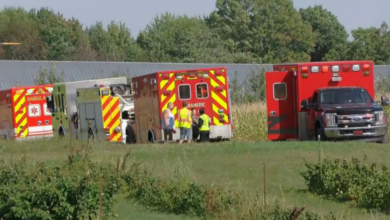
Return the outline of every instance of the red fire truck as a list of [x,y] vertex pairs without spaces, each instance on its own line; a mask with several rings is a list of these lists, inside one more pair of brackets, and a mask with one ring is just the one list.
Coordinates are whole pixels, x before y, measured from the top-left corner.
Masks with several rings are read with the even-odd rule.
[[[200,108],[204,108],[206,114],[211,118],[210,129],[210,140],[229,140],[233,134],[233,130],[230,103],[228,80],[226,68],[222,67],[212,68],[168,71],[159,72],[135,77],[132,80],[134,91],[135,122],[133,127],[136,134],[136,139],[138,143],[153,142],[158,142],[163,140],[163,132],[161,124],[162,115],[169,102],[174,103],[174,108],[172,112],[175,117],[175,127],[178,127],[177,113],[182,107],[184,101],[188,102],[188,108],[196,110],[197,118]],[[173,136],[173,140],[179,140],[179,128]]]
[[53,137],[52,116],[46,105],[46,96],[50,95],[53,89],[53,85],[38,85],[36,86],[31,86],[15,87],[5,90],[0,91],[0,134],[4,139],[17,140],[21,140],[42,137]]
[[273,71],[266,73],[267,108],[268,124],[268,140],[277,140],[297,139],[302,140],[363,140],[384,143],[388,143],[387,118],[382,107],[388,105],[390,100],[385,96],[381,96],[381,105],[375,104],[374,93],[374,65],[372,61],[333,61],[331,62],[317,62],[273,65]]

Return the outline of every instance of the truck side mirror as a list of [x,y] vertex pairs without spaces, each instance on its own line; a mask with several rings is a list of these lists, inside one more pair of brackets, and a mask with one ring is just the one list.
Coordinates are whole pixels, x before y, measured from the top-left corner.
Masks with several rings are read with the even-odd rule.
[[382,106],[386,106],[389,105],[389,100],[387,96],[381,96],[381,104]]
[[48,108],[50,112],[54,112],[54,101],[52,100],[52,96],[47,96],[46,99],[47,108]]
[[304,110],[309,110],[309,104],[308,100],[302,100],[301,105],[301,109]]

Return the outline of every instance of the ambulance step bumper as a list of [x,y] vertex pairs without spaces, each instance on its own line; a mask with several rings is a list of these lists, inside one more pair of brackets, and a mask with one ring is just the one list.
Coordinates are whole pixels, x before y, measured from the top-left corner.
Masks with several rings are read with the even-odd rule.
[[332,128],[324,128],[324,133],[327,139],[328,138],[347,138],[351,137],[356,138],[363,137],[361,138],[369,137],[373,137],[382,136],[386,135],[387,131],[387,126],[385,125],[379,125],[381,126],[376,126],[366,127],[368,126],[360,127],[339,128],[338,127]]

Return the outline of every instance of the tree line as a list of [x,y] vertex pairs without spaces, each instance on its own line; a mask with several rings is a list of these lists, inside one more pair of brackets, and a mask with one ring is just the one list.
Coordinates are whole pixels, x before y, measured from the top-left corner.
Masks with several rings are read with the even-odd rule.
[[7,60],[57,60],[80,61],[115,61],[138,62],[235,63],[273,63],[340,60],[372,60],[377,64],[390,64],[390,33],[388,25],[384,22],[377,27],[352,29],[352,40],[348,40],[348,34],[345,28],[331,12],[318,5],[297,10],[293,7],[293,0],[217,0],[215,10],[207,16],[201,17],[192,17],[167,13],[156,16],[137,36],[132,36],[128,27],[122,22],[113,21],[105,27],[100,21],[85,28],[77,18],[66,18],[60,13],[48,8],[33,9],[28,11],[20,7],[5,7],[0,12],[0,42],[22,42],[20,46],[0,46],[0,59]]

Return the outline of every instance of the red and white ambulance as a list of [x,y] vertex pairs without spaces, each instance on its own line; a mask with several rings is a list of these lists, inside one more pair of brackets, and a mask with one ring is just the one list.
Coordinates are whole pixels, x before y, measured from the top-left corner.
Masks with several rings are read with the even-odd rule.
[[22,140],[34,138],[49,137],[53,137],[52,117],[51,112],[48,110],[45,97],[50,95],[53,89],[53,85],[37,85],[35,86],[29,86],[15,87],[5,90],[0,91],[0,134],[4,139],[17,140]]

